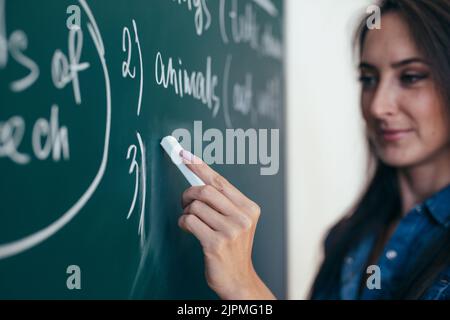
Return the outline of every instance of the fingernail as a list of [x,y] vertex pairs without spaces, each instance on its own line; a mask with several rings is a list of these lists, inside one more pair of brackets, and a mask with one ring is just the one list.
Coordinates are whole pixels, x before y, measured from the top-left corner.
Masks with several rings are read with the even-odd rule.
[[184,160],[191,162],[193,162],[194,158],[194,155],[188,151],[186,150],[181,150],[180,155]]
[[201,159],[190,152],[186,150],[181,150],[180,155],[183,160],[191,164],[201,164],[202,162],[202,160]]

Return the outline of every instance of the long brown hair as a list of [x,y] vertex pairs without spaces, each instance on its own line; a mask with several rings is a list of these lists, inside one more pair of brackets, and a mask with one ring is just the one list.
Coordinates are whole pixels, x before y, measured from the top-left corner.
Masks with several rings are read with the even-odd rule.
[[[328,295],[339,277],[342,263],[352,244],[361,240],[363,236],[369,232],[381,237],[384,231],[392,222],[401,218],[401,197],[398,182],[396,169],[385,164],[381,160],[377,159],[375,172],[365,192],[351,214],[343,219],[334,227],[330,233],[332,237],[328,239],[327,248],[324,261],[321,267],[311,293],[313,297],[320,289],[322,297]],[[450,113],[450,0],[384,0],[379,3],[382,15],[390,12],[394,12],[404,19],[410,30],[417,47],[430,63],[431,74]],[[448,229],[443,238],[436,240],[425,251],[424,255],[418,258],[414,265],[414,270],[404,282],[395,290],[393,298],[400,299],[419,299],[444,268],[450,265],[450,233]],[[368,30],[366,23],[368,15],[361,22],[355,37],[355,45],[361,54]],[[373,159],[376,157],[371,146]]]

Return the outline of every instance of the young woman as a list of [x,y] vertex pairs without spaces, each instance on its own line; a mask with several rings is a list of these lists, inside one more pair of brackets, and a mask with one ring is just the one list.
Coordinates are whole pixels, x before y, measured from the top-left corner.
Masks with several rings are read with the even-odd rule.
[[[353,211],[330,231],[325,241],[325,257],[312,290],[311,299],[450,299],[450,0],[385,0],[380,5],[382,12],[382,29],[368,30],[365,18],[357,34],[360,61],[361,109],[367,128],[368,140],[376,165],[366,191]],[[270,299],[275,298],[256,273],[252,264],[251,255],[254,233],[261,209],[222,177],[188,152],[183,151],[182,155],[189,167],[205,181],[206,187],[192,187],[185,191],[182,197],[184,211],[179,220],[180,227],[198,237],[204,251],[206,279],[211,288],[223,299]],[[381,288],[372,289],[366,286],[367,266],[378,265],[381,277]]]

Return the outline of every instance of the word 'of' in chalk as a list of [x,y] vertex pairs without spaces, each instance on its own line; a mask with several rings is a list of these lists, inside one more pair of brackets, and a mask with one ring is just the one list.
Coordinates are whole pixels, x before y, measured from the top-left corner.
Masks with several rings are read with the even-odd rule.
[[163,138],[160,144],[166,152],[170,157],[172,161],[178,168],[192,186],[203,186],[206,184],[195,174],[183,163],[180,153],[183,149],[179,143],[178,143],[177,139],[172,136],[168,136]]

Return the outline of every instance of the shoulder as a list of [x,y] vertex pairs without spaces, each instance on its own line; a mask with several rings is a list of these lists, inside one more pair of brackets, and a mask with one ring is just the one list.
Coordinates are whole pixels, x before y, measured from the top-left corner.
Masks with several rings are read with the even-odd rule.
[[450,266],[448,266],[443,272],[442,271],[429,289],[428,289],[422,297],[423,300],[450,300]]

